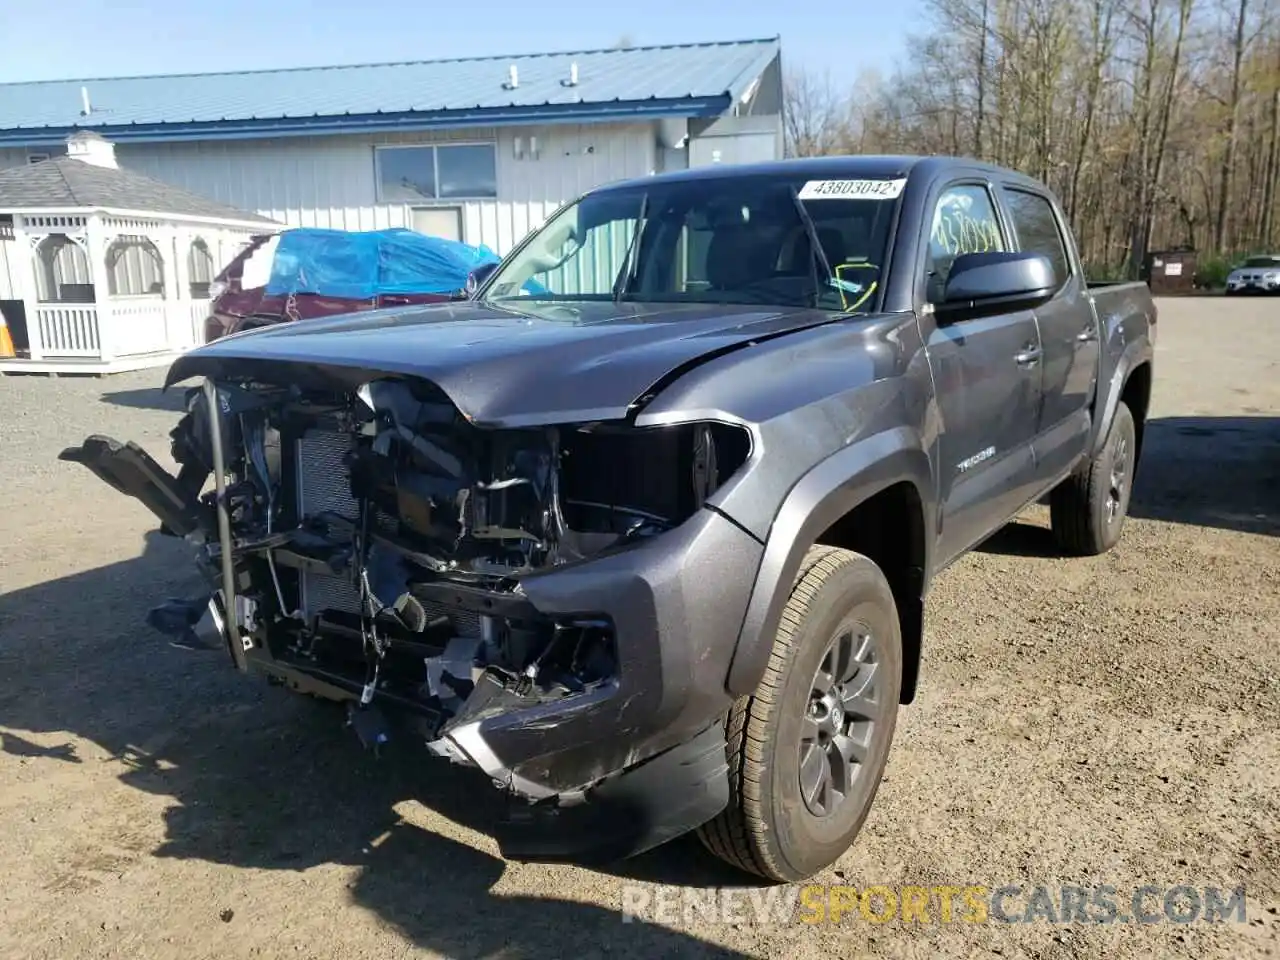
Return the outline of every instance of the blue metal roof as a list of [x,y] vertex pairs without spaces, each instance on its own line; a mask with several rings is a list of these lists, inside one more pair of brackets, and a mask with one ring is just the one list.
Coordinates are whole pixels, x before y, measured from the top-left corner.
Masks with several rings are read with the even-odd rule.
[[[222,73],[0,84],[0,144],[31,145],[56,142],[77,129],[91,129],[118,140],[206,139],[507,123],[613,119],[638,116],[714,116],[723,113],[778,56],[781,41],[772,39],[398,63]],[[82,88],[87,91],[92,113],[83,115]],[[510,89],[510,66],[516,67],[518,85]],[[577,85],[570,85],[571,66],[577,68]]]

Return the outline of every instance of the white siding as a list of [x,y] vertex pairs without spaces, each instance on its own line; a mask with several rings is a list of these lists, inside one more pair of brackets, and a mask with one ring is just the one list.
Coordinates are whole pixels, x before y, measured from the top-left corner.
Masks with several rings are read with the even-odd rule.
[[[119,164],[214,199],[291,225],[360,230],[412,225],[410,204],[377,202],[373,148],[377,145],[453,142],[496,142],[497,199],[439,203],[463,208],[463,240],[475,244],[483,243],[503,255],[561,204],[602,183],[653,173],[656,163],[655,131],[651,122],[626,125],[586,125],[459,130],[431,133],[152,144],[116,143]],[[521,136],[527,156],[515,158],[514,139]],[[529,137],[537,137],[538,158],[528,157]]]
[[38,155],[42,157],[49,155],[59,155],[65,153],[65,146],[44,148],[0,148],[0,169],[19,166],[27,163],[29,155]]

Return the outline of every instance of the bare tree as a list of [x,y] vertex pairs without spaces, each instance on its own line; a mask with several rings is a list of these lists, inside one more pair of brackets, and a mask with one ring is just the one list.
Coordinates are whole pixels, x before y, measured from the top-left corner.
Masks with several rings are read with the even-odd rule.
[[1083,89],[1084,98],[1079,131],[1076,141],[1066,201],[1068,217],[1074,222],[1077,216],[1081,179],[1084,167],[1094,146],[1094,128],[1105,81],[1105,68],[1114,53],[1115,43],[1115,18],[1117,6],[1116,0],[1091,0],[1089,7],[1089,31],[1088,35],[1089,67]]
[[786,155],[796,157],[813,156],[836,152],[848,134],[849,104],[845,97],[837,93],[828,76],[816,77],[807,73],[789,75],[784,82],[784,142]]
[[1280,27],[1273,9],[1280,0],[927,0],[928,18],[911,42],[912,59],[876,84],[861,77],[855,91],[835,89],[828,79],[801,73],[788,77],[786,134],[791,155],[858,151],[969,154],[1044,178],[1061,195],[1089,269],[1110,275],[1138,272],[1150,250],[1173,244],[1195,244],[1205,256],[1235,256],[1248,244],[1277,244],[1280,232]]
[[1271,72],[1272,89],[1269,98],[1269,132],[1265,165],[1260,236],[1264,245],[1270,246],[1277,240],[1275,231],[1277,188],[1280,184],[1280,42],[1274,42],[1274,55],[1263,57],[1263,62],[1273,64]]

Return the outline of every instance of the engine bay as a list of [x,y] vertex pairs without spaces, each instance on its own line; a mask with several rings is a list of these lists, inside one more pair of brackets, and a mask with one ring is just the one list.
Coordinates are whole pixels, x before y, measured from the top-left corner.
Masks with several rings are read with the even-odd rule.
[[[215,633],[226,636],[240,667],[251,659],[279,682],[326,698],[348,701],[359,733],[378,703],[407,713],[435,751],[459,758],[448,732],[480,714],[583,694],[615,682],[619,671],[613,624],[605,612],[587,610],[571,617],[543,615],[524,597],[522,579],[606,555],[671,530],[693,515],[750,456],[750,435],[740,427],[715,422],[642,428],[615,422],[495,430],[470,423],[438,388],[423,380],[383,377],[349,389],[304,389],[295,383],[227,382],[188,392],[186,414],[172,432],[172,451],[181,473],[147,482],[154,509],[170,532],[196,541],[214,597],[171,603],[151,613],[152,626],[189,638]],[[115,450],[114,486],[129,486],[120,450]],[[159,469],[135,447],[147,474]]]

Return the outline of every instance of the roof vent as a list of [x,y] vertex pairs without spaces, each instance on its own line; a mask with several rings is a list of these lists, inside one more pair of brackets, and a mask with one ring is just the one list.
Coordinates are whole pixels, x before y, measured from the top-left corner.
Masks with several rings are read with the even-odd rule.
[[572,61],[569,68],[569,75],[567,79],[561,81],[562,85],[568,87],[576,87],[579,83],[579,77],[578,64]]
[[509,68],[509,74],[508,79],[503,85],[504,89],[511,90],[517,89],[519,85],[518,69],[516,65],[512,64]]
[[67,137],[67,156],[91,165],[111,169],[118,169],[113,144],[98,134],[90,131],[82,131]]

